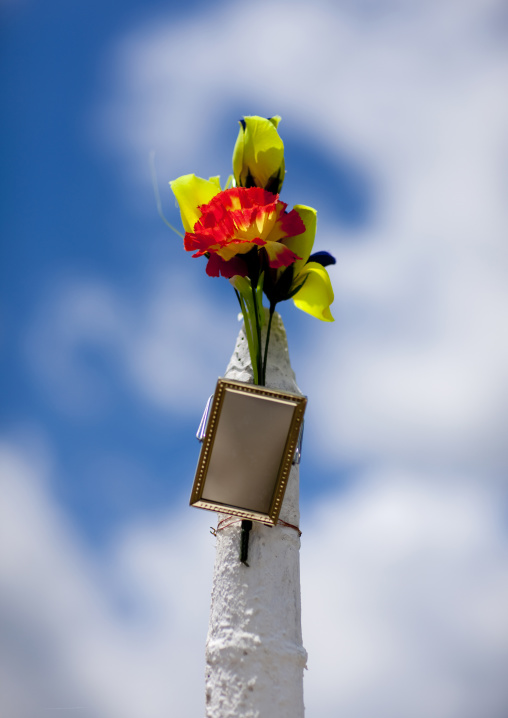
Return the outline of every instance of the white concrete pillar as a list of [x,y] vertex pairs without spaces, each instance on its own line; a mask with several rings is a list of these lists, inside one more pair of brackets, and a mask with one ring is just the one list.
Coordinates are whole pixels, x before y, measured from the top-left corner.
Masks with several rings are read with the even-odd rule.
[[[210,620],[206,648],[206,718],[303,718],[303,675],[307,654],[302,644],[299,559],[300,538],[296,530],[283,526],[270,527],[254,522],[250,534],[248,568],[239,561],[241,521],[217,532],[216,557],[213,582]],[[269,351],[266,386],[300,394],[290,364],[285,331],[280,316],[276,313],[273,320]],[[241,330],[225,378],[252,383],[252,373],[246,338]],[[280,518],[291,525],[299,526],[299,475],[297,466],[292,466]],[[218,522],[227,516],[219,513]]]

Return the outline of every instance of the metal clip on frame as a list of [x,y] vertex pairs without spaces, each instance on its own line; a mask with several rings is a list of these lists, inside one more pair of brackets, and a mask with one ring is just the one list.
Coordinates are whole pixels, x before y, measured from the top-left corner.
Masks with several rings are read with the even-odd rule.
[[208,400],[205,407],[196,435],[197,441],[203,442],[204,438],[206,434],[206,428],[207,426],[209,413],[211,405],[213,399],[213,395],[211,395]]

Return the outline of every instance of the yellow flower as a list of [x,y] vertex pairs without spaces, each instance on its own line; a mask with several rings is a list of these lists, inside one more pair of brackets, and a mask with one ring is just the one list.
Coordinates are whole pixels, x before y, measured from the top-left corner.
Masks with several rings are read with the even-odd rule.
[[210,177],[208,181],[193,174],[189,174],[180,177],[170,182],[170,186],[177,200],[181,215],[182,223],[186,232],[192,232],[201,215],[200,207],[206,204],[221,191],[219,177]]
[[256,116],[249,116],[240,121],[240,129],[233,153],[233,172],[237,186],[250,188],[254,186],[263,188],[275,194],[280,192],[283,182],[285,173],[284,156],[284,145],[277,131],[277,127],[280,120],[278,116],[267,119]]
[[298,236],[288,237],[281,240],[289,249],[300,257],[286,269],[282,268],[275,271],[271,283],[269,277],[265,277],[265,292],[270,302],[277,302],[292,298],[296,306],[301,310],[323,321],[335,321],[329,309],[334,300],[334,295],[330,279],[325,266],[336,262],[327,252],[319,252],[311,255],[315,237],[317,222],[317,212],[312,208],[301,205],[295,205],[294,209],[299,215],[305,226],[305,231]]

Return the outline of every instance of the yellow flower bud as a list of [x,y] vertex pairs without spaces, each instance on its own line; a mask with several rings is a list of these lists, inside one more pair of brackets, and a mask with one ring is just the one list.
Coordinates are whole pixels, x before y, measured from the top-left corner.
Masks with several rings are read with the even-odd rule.
[[283,183],[285,171],[283,143],[277,131],[277,127],[280,120],[278,116],[267,119],[255,116],[249,116],[240,121],[240,129],[233,153],[233,171],[237,187],[260,187],[275,194],[279,193]]

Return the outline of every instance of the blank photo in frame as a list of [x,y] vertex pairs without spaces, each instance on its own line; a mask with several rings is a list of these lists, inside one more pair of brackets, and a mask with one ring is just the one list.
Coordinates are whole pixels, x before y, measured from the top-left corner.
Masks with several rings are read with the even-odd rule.
[[272,525],[277,523],[302,424],[307,400],[304,396],[219,378],[210,411],[206,432],[202,446],[190,501],[191,506],[230,514]]

